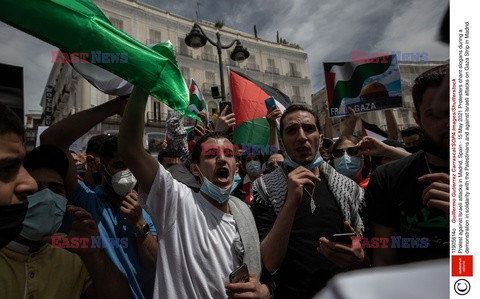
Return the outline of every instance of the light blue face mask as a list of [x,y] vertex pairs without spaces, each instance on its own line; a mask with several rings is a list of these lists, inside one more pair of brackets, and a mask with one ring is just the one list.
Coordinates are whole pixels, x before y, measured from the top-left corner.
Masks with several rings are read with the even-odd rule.
[[359,157],[353,156],[345,155],[341,157],[334,159],[334,161],[335,169],[340,173],[348,177],[353,179],[354,176],[360,171],[361,167],[361,160]]
[[228,200],[231,193],[238,185],[241,181],[241,178],[237,173],[234,177],[232,185],[226,189],[223,189],[215,185],[211,182],[202,174],[203,178],[203,181],[200,190],[201,191],[216,201],[221,204],[222,203],[226,202]]
[[53,192],[47,188],[27,197],[28,201],[28,209],[23,224],[23,228],[20,235],[29,240],[40,241],[46,236],[52,235],[57,232],[62,223],[63,217],[65,213],[67,202],[66,198]]
[[246,169],[247,173],[252,175],[253,176],[259,176],[259,175],[261,171],[261,165],[260,161],[254,160],[251,161],[247,163],[246,164]]
[[[310,170],[312,170],[317,166],[323,163],[324,161],[320,154],[320,153],[317,152],[317,153],[313,160],[309,164],[302,166]],[[297,168],[297,167],[301,166],[301,165],[295,162],[290,158],[288,154],[286,154],[286,156],[284,160],[284,164],[293,168]]]

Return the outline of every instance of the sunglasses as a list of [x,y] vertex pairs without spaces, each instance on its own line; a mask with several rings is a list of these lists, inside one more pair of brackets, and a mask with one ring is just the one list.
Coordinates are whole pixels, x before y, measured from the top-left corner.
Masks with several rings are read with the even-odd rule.
[[331,154],[333,158],[339,158],[344,156],[345,155],[345,151],[349,156],[356,156],[359,154],[360,150],[360,148],[358,147],[349,147],[345,149],[337,149],[333,150]]

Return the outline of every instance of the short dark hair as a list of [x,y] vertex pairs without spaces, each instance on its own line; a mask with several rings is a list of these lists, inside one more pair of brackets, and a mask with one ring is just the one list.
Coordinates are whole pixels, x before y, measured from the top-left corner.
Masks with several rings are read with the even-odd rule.
[[108,136],[108,137],[103,143],[100,149],[100,157],[101,163],[105,165],[108,160],[112,158],[117,151],[118,139],[116,136]]
[[[241,158],[241,162],[243,167],[246,168],[246,161],[247,157],[251,154],[242,154]],[[261,164],[262,164],[264,159],[263,155],[259,154],[260,155],[254,155],[258,157]]]
[[26,156],[23,164],[26,170],[30,172],[36,169],[43,168],[47,168],[51,169],[55,171],[65,180],[69,166],[69,162],[67,157],[64,151],[57,147],[52,145],[42,145],[37,147],[30,152]]
[[21,139],[24,139],[25,133],[23,122],[18,115],[13,112],[6,104],[0,103],[0,135],[8,134],[13,133],[21,137]]
[[308,106],[301,104],[292,104],[284,111],[280,120],[280,135],[283,139],[283,127],[284,129],[283,121],[286,116],[294,112],[299,111],[305,111],[309,113],[314,117],[316,126],[320,134],[322,131],[319,118],[318,117],[313,110],[308,107]]
[[449,76],[449,64],[445,64],[428,70],[420,75],[415,79],[414,84],[412,88],[412,96],[417,115],[420,117],[420,106],[423,100],[423,96],[426,90],[431,87],[436,87],[440,86],[444,78]]
[[176,150],[172,147],[168,146],[166,148],[161,150],[158,154],[158,158],[157,156],[158,162],[162,163],[163,158],[167,157],[170,158],[181,158],[180,152]]
[[405,137],[414,136],[412,135],[420,134],[420,128],[416,126],[412,126],[414,127],[408,127],[407,129],[401,130],[401,132],[400,133],[402,138]]
[[87,144],[86,151],[86,155],[100,156],[100,153],[101,147],[105,141],[110,137],[104,134],[100,134],[94,136],[90,138]]
[[211,138],[215,139],[219,139],[223,138],[228,140],[233,144],[232,140],[225,134],[220,132],[212,132],[202,136],[195,144],[192,150],[192,163],[197,164],[200,162],[200,158],[202,153],[202,144],[207,141],[207,139]]

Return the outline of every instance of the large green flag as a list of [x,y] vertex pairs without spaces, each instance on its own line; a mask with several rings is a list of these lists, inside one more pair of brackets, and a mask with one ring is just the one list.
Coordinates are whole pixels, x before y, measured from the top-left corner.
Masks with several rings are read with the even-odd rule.
[[[112,26],[107,18],[96,5],[89,0],[0,0],[0,20],[49,43],[64,51],[71,53],[85,53],[89,54],[86,60],[90,62],[95,58],[94,64],[113,73],[148,92],[148,93],[183,115],[199,118],[188,110],[189,96],[187,87],[177,65],[171,44],[163,44],[150,48]],[[102,59],[98,62],[99,53],[106,54],[106,58],[120,54],[123,59],[118,60]]]

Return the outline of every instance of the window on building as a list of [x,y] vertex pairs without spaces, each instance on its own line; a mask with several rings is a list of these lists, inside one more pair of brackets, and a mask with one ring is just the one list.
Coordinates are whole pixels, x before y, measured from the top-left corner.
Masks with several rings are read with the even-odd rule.
[[301,73],[297,71],[297,67],[296,63],[291,62],[289,63],[290,71],[290,76],[293,77],[297,77],[297,78],[301,77],[300,74]]
[[275,67],[275,60],[271,58],[268,58],[267,61],[268,66],[271,67]]
[[180,37],[178,37],[177,43],[178,41],[179,54],[184,55],[182,56],[187,56],[192,57],[192,51],[186,44],[184,40],[184,38]]
[[298,96],[300,96],[300,90],[299,86],[292,86],[293,94],[293,95]]
[[162,42],[161,36],[161,32],[157,30],[151,29],[149,29],[149,39],[147,43],[150,44],[157,44]]
[[205,72],[206,82],[208,83],[215,84],[215,74],[216,73],[207,71]]
[[111,17],[113,18],[110,18],[110,21],[113,26],[118,29],[122,31],[124,31],[124,29],[123,20],[122,20],[115,18]]
[[153,119],[159,121],[161,120],[161,103],[157,100],[153,98],[151,98],[152,104]]
[[214,101],[209,101],[208,104],[208,109],[210,117],[214,116],[213,115],[218,113],[218,106],[216,102]]
[[275,74],[279,74],[279,72],[278,68],[275,67],[275,60],[272,58],[268,58],[267,61],[267,67],[266,72]]
[[246,67],[246,68],[250,70],[259,71],[259,66],[260,65],[256,64],[256,60],[255,55],[250,55],[247,62]]
[[188,86],[189,85],[191,80],[190,72],[190,68],[186,67],[180,67],[180,70],[184,79]]
[[213,46],[209,45],[205,45],[202,50],[202,58],[203,60],[215,62],[216,60],[213,49]]

